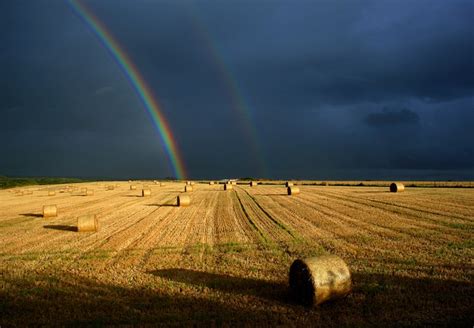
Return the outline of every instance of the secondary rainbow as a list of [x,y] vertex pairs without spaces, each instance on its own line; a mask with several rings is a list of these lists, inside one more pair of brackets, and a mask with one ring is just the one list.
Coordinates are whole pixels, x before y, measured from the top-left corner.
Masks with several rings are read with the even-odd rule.
[[106,27],[94,14],[91,10],[78,0],[66,0],[73,10],[86,24],[98,38],[119,66],[139,97],[152,120],[162,140],[177,179],[185,179],[186,175],[184,165],[167,121],[161,112],[160,107],[151,90],[135,65],[126,53]]
[[212,37],[209,31],[206,27],[200,20],[195,8],[191,4],[188,8],[188,13],[190,20],[193,25],[193,31],[202,44],[205,48],[215,66],[219,72],[220,77],[224,84],[233,107],[234,111],[239,114],[243,129],[246,135],[253,153],[253,157],[259,170],[260,175],[265,176],[268,174],[265,162],[264,153],[259,141],[258,134],[254,123],[254,119],[249,105],[243,96],[242,90],[240,90],[237,80],[229,67],[225,62]]

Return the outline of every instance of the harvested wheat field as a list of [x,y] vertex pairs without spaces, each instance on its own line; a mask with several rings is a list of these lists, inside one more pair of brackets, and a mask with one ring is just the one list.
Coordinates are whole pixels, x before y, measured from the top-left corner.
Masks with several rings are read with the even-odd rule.
[[[177,207],[176,198],[184,191],[185,183],[168,183],[162,186],[149,183],[150,197],[141,197],[141,190],[131,189],[128,182],[86,183],[77,186],[95,191],[88,197],[72,192],[63,192],[66,186],[23,187],[14,189],[34,193],[21,195],[5,190],[0,190],[0,224],[2,291],[1,326],[48,325],[92,325],[113,324],[185,325],[320,326],[330,327],[349,326],[463,325],[471,327],[474,322],[474,188],[406,188],[403,193],[391,193],[387,184],[375,187],[299,185],[300,194],[288,196],[284,185],[260,185],[255,187],[239,184],[226,191],[219,184],[195,183],[189,207]],[[337,255],[348,264],[352,277],[352,292],[344,298],[314,306],[300,305],[297,298],[289,292],[288,281],[289,268],[293,261],[323,254]],[[96,215],[100,228],[95,232],[77,232],[78,216]],[[58,216],[43,219],[43,205],[57,205]],[[55,196],[49,196],[48,190],[56,190]]]

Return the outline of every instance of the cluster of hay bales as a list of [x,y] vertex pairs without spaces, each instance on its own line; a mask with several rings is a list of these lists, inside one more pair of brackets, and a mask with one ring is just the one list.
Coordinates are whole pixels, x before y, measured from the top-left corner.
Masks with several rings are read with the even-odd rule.
[[304,259],[298,259],[294,261],[290,268],[289,275],[289,283],[291,292],[296,300],[306,305],[318,305],[326,301],[340,298],[349,294],[352,288],[351,274],[347,265],[340,257],[333,255],[324,255],[316,257]]
[[186,195],[178,195],[177,198],[177,205],[178,207],[189,206],[191,202],[190,196]]
[[151,190],[149,189],[142,189],[142,197],[146,197],[151,196]]

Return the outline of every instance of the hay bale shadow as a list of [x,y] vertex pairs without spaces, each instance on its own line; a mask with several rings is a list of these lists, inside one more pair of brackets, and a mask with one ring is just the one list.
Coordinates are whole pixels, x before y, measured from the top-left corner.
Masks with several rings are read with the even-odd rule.
[[[262,289],[254,293],[273,297],[280,292],[280,284],[254,279],[242,278],[183,269],[167,269],[147,272],[161,278],[197,285],[212,286],[216,289],[232,292],[218,297],[208,297],[203,293],[176,292],[176,288],[154,284],[150,287],[146,281],[137,286],[120,283],[115,283],[101,277],[92,279],[66,271],[37,272],[30,270],[24,274],[5,274],[2,278],[5,286],[2,297],[2,326],[200,326],[206,327],[219,326],[242,326],[355,327],[444,326],[449,327],[456,326],[470,327],[474,321],[473,305],[474,283],[430,278],[409,278],[401,276],[363,273],[353,273],[354,291],[346,298],[338,301],[325,303],[311,309],[305,307],[245,297],[251,288]],[[244,297],[231,297],[234,292]],[[193,283],[192,278],[200,278]]]
[[148,273],[167,280],[184,283],[189,285],[204,286],[211,289],[218,290],[229,293],[234,293],[259,297],[272,301],[290,303],[294,303],[291,298],[286,282],[274,282],[250,278],[234,277],[229,275],[179,268],[165,269],[150,271]]
[[55,230],[68,231],[77,232],[78,230],[76,226],[60,225],[46,225],[42,228]]
[[34,213],[23,213],[25,214],[20,214],[21,216],[30,217],[35,217],[42,218],[43,216],[42,214]]

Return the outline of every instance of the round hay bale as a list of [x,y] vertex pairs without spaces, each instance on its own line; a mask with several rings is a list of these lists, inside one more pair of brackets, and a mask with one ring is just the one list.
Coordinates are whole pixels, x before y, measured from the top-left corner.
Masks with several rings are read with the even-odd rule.
[[86,196],[90,196],[94,195],[94,191],[90,189],[87,189],[86,194]]
[[237,182],[236,181],[232,181],[231,184],[232,185],[237,185]]
[[48,196],[55,196],[56,192],[55,194],[55,191],[48,191]]
[[289,187],[294,186],[294,183],[287,181],[285,184],[286,187]]
[[142,189],[142,197],[152,196],[151,195],[151,190],[149,189]]
[[214,185],[214,181],[209,181],[209,185]]
[[329,186],[329,183],[327,182],[323,182],[324,187],[325,186]]
[[187,195],[178,195],[177,198],[177,205],[178,207],[185,206],[189,206],[191,201],[190,197]]
[[78,217],[77,222],[77,231],[80,232],[94,232],[99,230],[99,226],[97,216],[95,215],[84,215],[86,216],[82,216]]
[[405,186],[401,183],[397,182],[398,183],[392,183],[390,186],[390,192],[403,192],[405,190]]
[[252,187],[257,186],[257,182],[253,181],[250,182],[250,187]]
[[300,189],[298,187],[290,186],[291,187],[287,187],[287,191],[288,195],[295,195],[300,193]]
[[229,190],[233,189],[233,185],[229,183],[228,184],[224,184],[224,190]]
[[134,185],[130,185],[130,190],[135,190],[138,188]]
[[191,185],[191,181],[186,181],[186,185]]
[[55,205],[44,205],[43,208],[43,216],[44,218],[51,217],[56,217],[58,212],[57,210],[57,206]]
[[289,277],[289,283],[291,291],[295,299],[306,305],[317,305],[329,300],[340,298],[346,296],[351,290],[352,285],[351,276],[348,266],[340,257],[333,255],[325,255],[316,257],[304,259],[298,259],[294,261],[290,268]]
[[190,185],[186,185],[184,189],[184,192],[191,192],[193,191],[193,187]]
[[195,184],[194,180],[193,182],[192,180],[190,183],[191,186],[194,186]]

